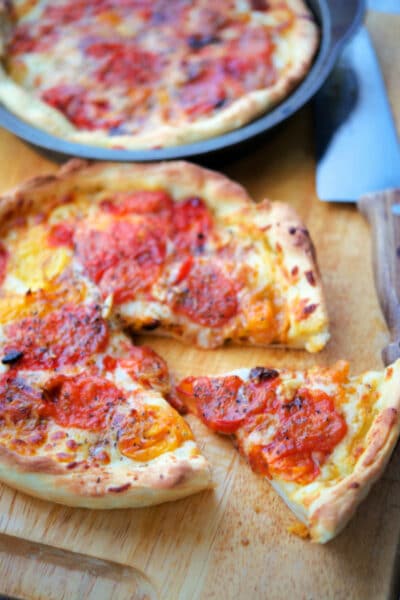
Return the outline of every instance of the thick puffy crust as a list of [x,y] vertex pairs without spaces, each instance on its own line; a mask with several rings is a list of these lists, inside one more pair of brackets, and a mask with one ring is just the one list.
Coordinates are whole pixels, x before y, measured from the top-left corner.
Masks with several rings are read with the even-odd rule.
[[[6,107],[25,121],[56,136],[70,141],[93,146],[114,147],[133,149],[176,146],[211,138],[241,127],[271,109],[283,99],[302,81],[309,70],[319,43],[318,29],[310,12],[302,0],[287,0],[286,4],[296,15],[294,24],[283,40],[275,39],[278,50],[276,59],[279,67],[279,62],[284,61],[286,66],[279,73],[277,81],[267,88],[249,92],[233,102],[230,106],[221,109],[209,117],[200,118],[194,122],[184,121],[175,125],[161,124],[150,131],[131,135],[108,135],[100,131],[91,132],[79,130],[59,111],[35,97],[12,80],[0,64],[0,100]],[[7,29],[6,14],[0,3],[0,59],[4,51],[4,33]],[[280,4],[275,2],[268,4]]]
[[336,485],[321,491],[318,499],[310,504],[307,519],[307,523],[312,541],[324,543],[330,540],[342,530],[352,516],[361,502],[367,495],[371,487],[380,477],[384,471],[399,437],[400,429],[400,360],[392,365],[386,369],[384,381],[381,389],[379,402],[380,408],[368,433],[365,446],[365,450],[350,476],[345,478]]
[[[282,261],[282,271],[288,282],[287,291],[287,299],[290,307],[289,314],[289,328],[287,336],[289,346],[299,348],[304,347],[310,352],[315,352],[323,348],[329,339],[327,311],[323,291],[321,278],[314,246],[309,233],[297,214],[289,205],[277,202],[272,203],[266,200],[255,208],[254,222],[261,231],[267,231],[268,238],[271,248],[275,251],[277,259]],[[315,334],[310,336],[311,330]]]
[[129,191],[133,189],[155,189],[164,188],[170,191],[176,200],[182,199],[193,193],[200,195],[208,202],[213,209],[222,213],[226,210],[231,212],[241,209],[252,202],[243,187],[216,172],[181,161],[146,164],[134,163],[127,164],[119,163],[93,163],[78,159],[71,159],[59,171],[53,174],[37,176],[21,184],[0,197],[0,219],[4,225],[17,214],[24,214],[41,207],[46,212],[60,203],[62,195],[72,190],[77,190],[89,193],[103,188],[110,192]]
[[[191,196],[201,196],[212,211],[216,222],[221,221],[223,227],[239,234],[250,235],[252,243],[263,260],[269,262],[287,306],[287,322],[284,337],[279,343],[286,346],[306,349],[311,352],[319,351],[329,339],[327,314],[318,267],[312,242],[307,230],[293,209],[287,205],[266,201],[256,205],[241,186],[218,173],[183,162],[145,164],[126,164],[108,163],[90,164],[84,161],[74,160],[68,163],[56,174],[34,178],[3,196],[0,203],[0,217],[6,230],[8,223],[16,214],[20,215],[39,207],[47,212],[60,202],[60,198],[71,190],[90,193],[103,189],[112,192],[146,189],[165,189],[178,201]],[[244,334],[239,334],[237,324],[218,329],[197,325],[182,316],[161,312],[162,323],[154,334],[172,336],[203,347],[216,347],[229,338],[237,343],[266,344],[261,337],[247,330]],[[120,306],[118,315],[135,330],[145,328],[155,317],[147,313],[150,309],[139,302],[131,302]],[[264,262],[261,268],[270,268]]]
[[113,464],[80,472],[68,470],[66,466],[57,463],[46,457],[36,458],[22,457],[5,449],[0,446],[0,479],[14,488],[39,498],[71,506],[101,509],[132,508],[157,504],[178,499],[212,487],[210,472],[208,464],[198,451],[194,443],[189,441],[176,450],[163,455],[148,464],[130,466]]
[[[344,414],[348,429],[347,434],[337,446],[327,460],[316,479],[309,483],[303,484],[273,476],[270,483],[300,521],[306,525],[312,542],[326,543],[336,536],[346,525],[370,490],[371,486],[380,478],[389,460],[400,434],[400,359],[382,373],[368,372],[359,377],[346,379],[341,391],[335,380],[334,370],[316,367],[308,372],[306,378],[302,373],[279,371],[285,386],[297,388],[302,386],[324,390],[335,399],[335,405]],[[240,429],[237,434],[243,451],[246,456],[254,443],[267,443],[257,440],[257,432],[249,435]],[[245,380],[249,377],[249,369],[245,369],[233,372]],[[340,374],[342,363],[338,363],[336,368]],[[373,415],[371,423],[369,415]]]

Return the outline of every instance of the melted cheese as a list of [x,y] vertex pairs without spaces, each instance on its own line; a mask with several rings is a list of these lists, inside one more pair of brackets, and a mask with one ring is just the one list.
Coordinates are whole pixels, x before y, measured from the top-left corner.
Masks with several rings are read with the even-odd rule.
[[37,225],[22,230],[16,238],[11,240],[9,247],[10,258],[7,267],[7,275],[2,288],[7,292],[25,293],[29,290],[33,292],[42,289],[49,288],[54,280],[64,271],[71,261],[71,251],[64,247],[50,247],[47,242],[48,228],[42,225]]

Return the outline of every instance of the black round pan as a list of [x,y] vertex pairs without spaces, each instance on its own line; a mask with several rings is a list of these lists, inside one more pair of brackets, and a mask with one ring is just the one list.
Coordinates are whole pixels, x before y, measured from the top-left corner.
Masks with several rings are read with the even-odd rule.
[[344,44],[361,23],[365,9],[364,0],[307,0],[321,28],[321,43],[314,63],[305,79],[290,96],[265,115],[238,129],[223,135],[191,144],[158,149],[140,150],[121,150],[104,148],[69,142],[42,131],[26,123],[0,105],[0,125],[27,141],[35,145],[59,154],[102,160],[123,161],[135,161],[139,162],[189,158],[203,162],[219,158],[223,155],[241,150],[243,146],[263,136],[298,110],[315,94],[322,85],[333,67]]

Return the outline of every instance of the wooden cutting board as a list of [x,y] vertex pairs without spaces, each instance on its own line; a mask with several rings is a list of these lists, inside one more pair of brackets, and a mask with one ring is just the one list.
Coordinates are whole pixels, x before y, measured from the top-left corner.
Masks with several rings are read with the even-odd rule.
[[[177,502],[147,509],[114,511],[77,510],[30,498],[0,485],[0,590],[27,598],[107,599],[112,598],[156,598],[160,600],[224,599],[269,600],[285,598],[290,595],[299,599],[382,599],[394,596],[397,552],[400,529],[400,448],[394,455],[385,475],[372,491],[349,526],[338,538],[326,546],[313,545],[288,533],[287,528],[294,522],[288,510],[263,479],[253,474],[232,448],[229,441],[210,434],[192,419],[192,424],[205,454],[213,465],[215,489]],[[350,359],[354,374],[368,368],[381,368],[380,350],[388,341],[387,331],[378,306],[372,278],[369,231],[365,222],[352,205],[328,205],[318,202],[315,193],[311,114],[307,107],[260,148],[223,170],[243,184],[257,201],[266,196],[291,203],[306,221],[316,245],[325,286],[331,320],[332,339],[327,348],[317,356],[303,352],[229,347],[215,351],[200,351],[169,340],[142,338],[166,358],[172,370],[179,375],[223,372],[237,367],[264,364],[302,368],[319,362],[329,364],[340,358]],[[379,53],[397,120],[400,128],[400,18],[374,13],[369,15],[368,24]],[[56,165],[8,133],[0,131],[0,189],[4,190],[33,175],[55,169]],[[61,552],[50,547],[68,550],[130,565],[132,570]],[[7,537],[4,533],[52,546],[45,548]]]

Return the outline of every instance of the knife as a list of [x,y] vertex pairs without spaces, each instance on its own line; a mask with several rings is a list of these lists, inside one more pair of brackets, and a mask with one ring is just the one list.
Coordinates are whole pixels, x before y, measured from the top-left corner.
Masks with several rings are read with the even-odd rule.
[[400,357],[400,148],[395,126],[378,61],[366,28],[362,27],[349,42],[331,75],[313,101],[315,125],[317,160],[316,181],[317,192],[320,200],[343,202],[354,201],[371,226],[373,238],[373,252],[374,276],[380,304],[389,329],[391,342],[381,353],[385,366]]

